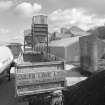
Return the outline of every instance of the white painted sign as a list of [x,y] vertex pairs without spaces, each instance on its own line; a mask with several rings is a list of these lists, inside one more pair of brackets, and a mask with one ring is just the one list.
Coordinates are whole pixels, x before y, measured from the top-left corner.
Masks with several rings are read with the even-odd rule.
[[39,72],[25,73],[17,74],[16,77],[18,86],[19,85],[27,85],[31,84],[46,83],[52,82],[56,81],[54,82],[62,80],[63,81],[64,80],[65,72],[60,70],[50,71],[51,70],[47,71]]

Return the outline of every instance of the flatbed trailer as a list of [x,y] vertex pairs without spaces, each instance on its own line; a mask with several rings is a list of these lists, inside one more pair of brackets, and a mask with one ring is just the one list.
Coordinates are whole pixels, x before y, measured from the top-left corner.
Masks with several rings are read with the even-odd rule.
[[[66,88],[65,87],[65,76],[64,65],[64,61],[53,55],[53,56],[49,54],[50,55],[46,54],[48,55],[43,54],[43,56],[39,54],[38,57],[41,56],[42,59],[37,59],[38,61],[34,58],[32,58],[36,56],[36,53],[29,52],[27,53],[23,53],[23,55],[19,57],[19,59],[16,65],[15,76],[15,95],[17,100],[20,101],[28,101],[29,103],[29,105],[37,104],[37,105],[41,104],[40,105],[44,104],[43,105],[47,104],[50,105],[57,105],[55,104],[61,105],[63,104],[63,100],[62,89]],[[29,58],[29,59],[32,59],[28,61],[27,59]],[[34,59],[36,61],[33,61],[31,60]],[[29,54],[29,57],[28,56]],[[44,59],[45,58],[47,59]]]

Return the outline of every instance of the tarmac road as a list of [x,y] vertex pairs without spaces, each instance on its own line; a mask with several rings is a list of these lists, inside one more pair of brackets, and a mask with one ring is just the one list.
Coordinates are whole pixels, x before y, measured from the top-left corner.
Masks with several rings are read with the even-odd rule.
[[14,83],[14,79],[13,79],[10,81],[7,80],[7,78],[4,78],[0,79],[0,105],[29,105],[26,103],[18,103],[15,98],[15,92]]

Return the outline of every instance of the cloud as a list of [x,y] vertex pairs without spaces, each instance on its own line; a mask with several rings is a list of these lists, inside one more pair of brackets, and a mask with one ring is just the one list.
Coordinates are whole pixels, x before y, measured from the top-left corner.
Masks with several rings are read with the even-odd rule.
[[88,30],[88,29],[93,27],[98,26],[104,25],[105,21],[105,19],[103,18],[99,18],[97,15],[93,14],[89,14],[88,11],[87,11],[83,9],[80,9],[75,8],[71,9],[67,9],[63,10],[60,9],[53,12],[49,15],[49,21],[51,25],[49,26],[54,29],[54,28],[57,29],[63,27],[69,27],[73,25],[75,25],[83,29]]
[[0,28],[0,34],[3,35],[1,34],[6,34],[10,33],[10,30],[2,28]]
[[36,3],[35,2],[32,6],[32,4],[28,2],[24,2],[22,3],[17,5],[15,9],[15,11],[19,16],[28,17],[32,17],[35,13],[39,12],[42,8],[42,6],[40,4]]
[[16,31],[8,29],[0,28],[0,46],[1,44],[12,43],[22,43],[23,45],[24,41],[24,35],[22,31],[18,30],[19,32],[20,33],[16,33]]
[[11,39],[10,35],[11,37],[11,30],[3,28],[0,28],[0,45],[5,44],[5,42],[7,42],[10,37]]
[[13,2],[11,1],[0,1],[0,10],[8,10],[9,9],[13,6]]
[[[66,3],[65,0],[45,0],[47,1],[49,2],[49,5],[48,6],[51,8],[55,8],[53,9],[57,8],[55,9],[62,8],[63,6],[63,10],[65,8],[82,8],[80,7],[84,8],[93,13],[95,13],[99,15],[104,15],[105,13],[105,0],[66,0]],[[45,1],[43,0],[41,0],[43,1]],[[45,5],[47,6],[47,4]]]
[[24,44],[24,36],[20,35],[18,36],[13,36],[12,38],[8,39],[8,42],[11,43],[19,43]]

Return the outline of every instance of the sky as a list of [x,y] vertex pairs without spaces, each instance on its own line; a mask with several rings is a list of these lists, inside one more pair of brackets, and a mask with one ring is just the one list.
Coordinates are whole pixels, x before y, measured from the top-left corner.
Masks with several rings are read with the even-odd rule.
[[87,30],[94,27],[104,25],[105,23],[105,0],[0,0],[0,42],[3,43],[1,42],[18,41],[23,41],[24,31],[24,30],[32,28],[31,27],[32,20],[32,16],[33,16],[39,13],[43,13],[47,15],[48,17],[49,32],[57,31],[62,27],[66,27],[77,26],[85,30]]

